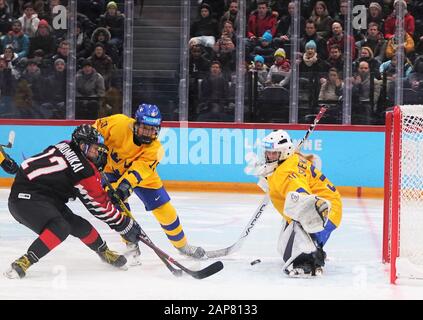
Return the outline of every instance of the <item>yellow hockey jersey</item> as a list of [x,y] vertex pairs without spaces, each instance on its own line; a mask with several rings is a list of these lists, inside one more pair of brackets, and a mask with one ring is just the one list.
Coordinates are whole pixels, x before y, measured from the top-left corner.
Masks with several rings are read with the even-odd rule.
[[283,162],[275,171],[271,176],[267,178],[269,186],[269,195],[274,206],[278,211],[286,220],[291,221],[288,217],[284,215],[284,206],[287,193],[291,191],[302,192],[319,196],[331,202],[331,209],[329,213],[329,219],[336,227],[340,224],[342,216],[342,207],[341,196],[334,186],[318,169],[313,166],[311,162],[298,154],[294,154]]
[[140,147],[133,142],[133,128],[136,120],[122,114],[118,114],[107,117],[98,119],[93,125],[104,137],[106,146],[109,148],[109,152],[106,166],[103,172],[110,173],[114,173],[120,177],[116,184],[117,186],[124,178],[134,187],[141,187],[153,189],[161,188],[163,184],[156,170],[157,165],[161,160],[164,154],[164,150],[161,144],[158,140],[154,140],[151,144],[142,144]]

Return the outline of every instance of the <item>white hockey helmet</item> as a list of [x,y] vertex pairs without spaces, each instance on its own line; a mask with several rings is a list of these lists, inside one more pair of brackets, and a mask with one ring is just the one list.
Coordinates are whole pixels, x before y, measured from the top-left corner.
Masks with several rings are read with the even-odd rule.
[[[286,131],[282,130],[275,130],[266,136],[263,140],[263,145],[265,153],[266,161],[269,163],[274,162],[279,162],[284,160],[291,156],[294,152],[294,148],[293,144],[289,135]],[[268,159],[266,155],[267,151],[274,152],[278,152],[280,153],[278,158],[274,160],[272,159]]]

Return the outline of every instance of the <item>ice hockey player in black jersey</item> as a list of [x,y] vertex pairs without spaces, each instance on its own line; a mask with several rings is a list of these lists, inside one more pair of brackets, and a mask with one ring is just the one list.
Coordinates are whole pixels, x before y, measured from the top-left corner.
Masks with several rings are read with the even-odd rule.
[[72,135],[72,141],[63,141],[47,148],[42,152],[31,157],[22,162],[17,172],[8,201],[9,211],[16,220],[38,234],[38,238],[31,244],[25,254],[13,262],[5,274],[8,278],[21,278],[25,276],[28,268],[38,261],[71,235],[78,238],[86,245],[100,256],[103,261],[115,267],[123,267],[126,263],[126,258],[110,250],[95,228],[86,220],[72,212],[66,204],[70,198],[78,197],[88,210],[97,218],[103,221],[129,241],[136,243],[140,233],[140,227],[134,220],[121,214],[113,205],[101,185],[100,171],[106,163],[108,150],[101,135],[95,128],[85,124],[76,128]]

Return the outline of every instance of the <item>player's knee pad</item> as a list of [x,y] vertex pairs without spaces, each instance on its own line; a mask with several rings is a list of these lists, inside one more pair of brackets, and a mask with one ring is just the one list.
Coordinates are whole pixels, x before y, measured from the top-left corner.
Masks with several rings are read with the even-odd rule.
[[316,251],[316,247],[310,236],[304,230],[298,222],[294,221],[285,226],[281,231],[278,242],[278,251],[281,255],[286,267],[287,266],[290,265],[294,260],[302,254],[310,254]]
[[330,203],[329,201],[318,196],[295,192],[289,192],[287,195],[284,208],[284,213],[293,220],[299,222],[307,233],[314,233],[322,231],[328,220],[328,214],[330,210]]

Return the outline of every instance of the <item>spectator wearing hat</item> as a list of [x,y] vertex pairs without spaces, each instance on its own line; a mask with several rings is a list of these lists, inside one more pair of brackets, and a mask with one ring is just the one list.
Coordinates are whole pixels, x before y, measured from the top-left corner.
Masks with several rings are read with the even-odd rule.
[[385,38],[388,40],[394,37],[396,29],[396,25],[400,22],[397,21],[397,13],[399,10],[399,6],[403,6],[404,18],[403,16],[404,24],[404,31],[412,37],[414,35],[415,27],[415,20],[413,16],[407,11],[407,4],[405,0],[394,0],[394,9],[392,13],[386,19],[384,25],[384,30]]
[[291,74],[291,66],[289,62],[286,58],[286,51],[282,48],[280,48],[275,51],[274,56],[274,64],[270,68],[267,78],[266,85],[283,87],[288,85]]
[[305,53],[303,54],[301,63],[299,65],[299,77],[305,80],[301,84],[308,86],[301,89],[307,89],[309,106],[313,106],[317,105],[317,100],[319,92],[320,84],[324,78],[327,74],[329,67],[329,65],[319,57],[316,50],[317,46],[314,40],[310,40],[305,47]]
[[219,24],[212,16],[211,7],[207,4],[202,4],[200,7],[200,18],[193,22],[190,28],[190,35],[191,39],[193,38],[197,38],[201,45],[208,47],[213,47],[214,44],[219,34]]
[[223,16],[225,9],[227,0],[202,0],[201,3],[201,5],[205,4],[209,6],[212,18],[217,20],[221,17]]
[[253,60],[255,56],[259,55],[263,57],[264,58],[264,62],[267,66],[271,66],[273,62],[273,57],[275,50],[272,44],[273,39],[272,35],[270,31],[266,31],[262,36],[259,41],[259,45],[255,47],[250,55],[250,60]]
[[265,65],[265,61],[264,57],[260,55],[256,55],[253,60],[251,65],[250,66],[249,71],[254,73],[256,77],[257,81],[257,89],[260,90],[264,89],[267,79],[268,72],[268,68],[266,64]]
[[19,18],[20,23],[21,21],[22,27],[22,31],[31,38],[31,37],[35,36],[36,31],[37,31],[40,20],[38,17],[38,15],[35,11],[33,5],[30,3],[26,3],[24,6],[24,12],[23,16]]
[[91,62],[87,59],[82,64],[82,69],[77,72],[76,79],[76,94],[77,98],[76,113],[76,119],[95,119],[98,117],[98,113],[102,99],[105,95],[105,90],[104,79],[93,67]]
[[110,87],[111,80],[113,71],[113,62],[111,58],[105,53],[104,45],[100,43],[97,43],[92,54],[88,59],[91,63],[94,69],[103,76],[106,90]]
[[378,30],[382,32],[383,34],[384,28],[384,22],[385,22],[383,13],[383,9],[381,5],[377,2],[371,2],[369,6],[367,18],[367,24],[369,27],[370,23],[376,23],[378,26]]
[[119,51],[117,47],[110,42],[111,36],[111,35],[107,28],[101,27],[97,27],[99,28],[95,29],[91,37],[91,42],[94,44],[98,43],[102,43],[106,51],[106,54],[110,56],[116,65],[119,61]]
[[99,27],[103,27],[108,29],[111,35],[111,39],[109,40],[110,44],[115,46],[119,49],[121,49],[123,43],[124,35],[124,21],[125,17],[122,13],[118,11],[117,3],[111,0],[107,5],[107,10],[104,14],[100,16],[99,23]]
[[305,26],[305,31],[304,35],[300,40],[300,52],[305,52],[305,44],[312,40],[316,43],[317,49],[316,49],[318,56],[322,59],[327,59],[328,53],[326,44],[326,40],[325,40],[317,34],[317,32],[316,25],[314,21],[310,19],[306,21]]
[[17,53],[19,59],[23,58],[28,56],[29,50],[30,41],[28,36],[22,32],[22,25],[19,20],[15,20],[12,24],[12,30],[5,35],[1,37],[0,41],[3,48],[10,44],[13,46],[15,53]]
[[40,49],[44,52],[46,58],[51,58],[55,53],[55,39],[52,34],[50,26],[46,20],[42,19],[38,25],[38,29],[35,34],[30,43],[29,55],[31,58],[34,54],[34,52]]
[[10,12],[9,7],[6,1],[7,0],[0,0],[0,36],[6,34],[9,30],[11,26],[12,18],[12,16]]

